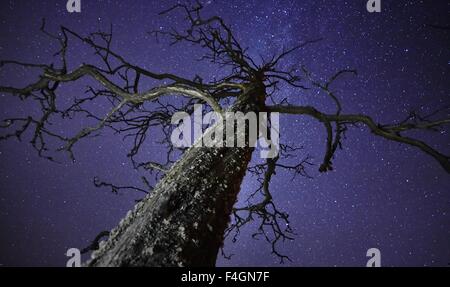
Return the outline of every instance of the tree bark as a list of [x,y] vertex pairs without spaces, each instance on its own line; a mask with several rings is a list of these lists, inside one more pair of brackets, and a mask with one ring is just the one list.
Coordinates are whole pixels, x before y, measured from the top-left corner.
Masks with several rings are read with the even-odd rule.
[[[109,239],[100,245],[100,249],[93,253],[91,261],[87,262],[86,266],[214,266],[216,261],[219,249],[223,243],[224,232],[230,220],[230,215],[238,193],[254,148],[248,146],[236,148],[224,147],[220,148],[192,147],[187,150],[179,161],[175,163],[165,176],[157,185],[153,192],[135,206],[111,233]],[[246,112],[251,111],[257,112],[262,107],[264,91],[260,88],[253,88],[242,93],[235,103],[229,110]],[[235,136],[246,136],[237,134],[235,128]]]

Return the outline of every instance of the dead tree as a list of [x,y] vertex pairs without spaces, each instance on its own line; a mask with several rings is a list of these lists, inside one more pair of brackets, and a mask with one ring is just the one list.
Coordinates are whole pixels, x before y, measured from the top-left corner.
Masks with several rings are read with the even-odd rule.
[[[134,189],[146,194],[109,235],[109,240],[99,243],[99,236],[92,245],[96,249],[86,266],[213,266],[225,236],[237,231],[247,223],[258,220],[258,233],[271,243],[273,253],[283,260],[289,258],[277,251],[277,243],[281,240],[292,238],[293,232],[289,226],[288,215],[277,208],[270,190],[270,182],[277,170],[284,169],[297,175],[308,176],[306,167],[312,164],[308,158],[303,158],[295,165],[286,164],[284,160],[296,156],[299,148],[281,143],[279,156],[249,167],[254,149],[247,140],[245,147],[235,148],[226,146],[219,148],[195,147],[177,149],[171,145],[170,134],[173,127],[170,123],[171,116],[177,111],[193,112],[193,103],[205,103],[218,114],[225,111],[260,112],[301,115],[314,118],[324,126],[325,134],[323,160],[319,168],[322,173],[333,169],[333,157],[342,144],[346,131],[353,127],[365,126],[375,135],[391,141],[413,146],[434,158],[446,171],[450,172],[449,158],[424,142],[406,135],[409,130],[438,130],[450,122],[449,118],[439,119],[439,113],[448,117],[448,109],[428,115],[410,114],[404,120],[390,124],[377,123],[370,116],[359,114],[346,114],[337,95],[332,90],[333,82],[345,74],[357,74],[352,70],[340,70],[326,82],[317,81],[306,67],[295,67],[289,70],[279,68],[282,61],[293,52],[320,40],[307,41],[262,61],[255,61],[239,43],[229,26],[219,17],[202,17],[202,5],[177,5],[160,14],[181,12],[186,16],[188,27],[181,31],[174,30],[153,32],[155,37],[167,37],[175,44],[186,42],[200,46],[205,52],[202,60],[221,67],[228,75],[220,79],[206,82],[198,76],[188,79],[172,74],[158,74],[129,62],[111,48],[112,32],[98,32],[84,36],[66,27],[61,27],[57,34],[52,33],[42,24],[41,31],[61,45],[55,63],[39,64],[10,60],[1,60],[0,67],[14,65],[39,71],[39,79],[22,87],[0,86],[1,93],[17,97],[24,101],[34,101],[42,112],[39,118],[35,115],[5,119],[1,125],[3,132],[0,139],[19,138],[31,133],[31,144],[41,156],[51,160],[51,144],[59,143],[58,151],[67,151],[73,159],[73,148],[76,143],[95,135],[107,128],[124,137],[133,139],[133,144],[128,155],[137,169],[143,169],[156,176],[158,182],[153,188],[143,176],[144,187],[118,186],[94,179],[96,186],[109,187],[114,192],[124,189]],[[286,99],[278,102],[271,97],[280,87],[282,83],[297,88],[300,93],[307,89],[318,89],[336,104],[335,113],[324,113],[312,106],[294,106]],[[136,157],[142,149],[150,128],[160,126],[167,138],[162,142],[168,149],[167,161],[163,163],[137,161]],[[84,64],[71,69],[66,58],[70,41],[80,41],[92,49],[101,61],[101,65]],[[71,137],[52,131],[51,123],[55,120],[76,118],[79,114],[98,121],[96,125],[83,128]],[[73,104],[63,107],[57,105],[66,94],[60,92],[62,83],[79,81],[84,78],[92,78],[97,84],[88,88],[84,97],[73,99]],[[245,173],[251,173],[257,176],[260,186],[251,196],[262,200],[257,202],[250,200],[247,206],[234,207]],[[93,114],[89,108],[90,103],[101,99],[109,101],[112,109],[104,115]],[[182,96],[178,106],[163,101],[163,96]],[[144,81],[149,80],[161,82],[150,88]],[[235,138],[246,136],[235,131]],[[178,160],[174,162],[174,154],[178,155]]]

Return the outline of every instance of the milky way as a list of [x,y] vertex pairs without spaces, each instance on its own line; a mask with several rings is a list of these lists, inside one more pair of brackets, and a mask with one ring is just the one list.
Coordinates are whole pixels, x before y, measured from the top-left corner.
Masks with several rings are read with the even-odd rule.
[[[296,231],[295,240],[282,243],[279,249],[292,259],[284,266],[365,266],[367,249],[374,247],[381,249],[383,266],[447,266],[450,262],[450,178],[435,160],[413,148],[376,137],[361,126],[350,129],[334,161],[334,171],[322,175],[317,171],[325,149],[325,132],[321,124],[303,117],[281,116],[281,141],[304,147],[298,152],[299,159],[310,155],[314,164],[308,171],[312,178],[296,177],[280,171],[270,185],[278,207],[290,214],[291,227]],[[382,13],[367,13],[365,1],[306,1],[230,0],[205,2],[207,15],[219,14],[230,24],[242,46],[248,47],[249,54],[257,60],[307,40],[322,38],[319,42],[297,51],[280,64],[285,67],[306,65],[317,80],[325,80],[341,69],[356,69],[359,75],[343,77],[332,86],[347,113],[364,113],[383,123],[390,123],[406,118],[411,110],[426,114],[450,104],[450,32],[433,26],[449,26],[450,3],[446,1],[382,1]],[[0,265],[65,266],[65,251],[72,247],[85,247],[100,231],[112,229],[142,195],[137,193],[112,194],[107,190],[95,188],[91,181],[94,176],[119,184],[139,184],[139,173],[133,170],[126,156],[129,143],[107,132],[101,137],[81,141],[74,149],[77,160],[73,163],[61,154],[60,163],[52,163],[39,157],[26,141],[11,140],[0,144]],[[157,13],[173,5],[174,1],[82,1],[82,13],[68,14],[65,1],[10,1],[1,2],[0,59],[14,59],[32,62],[48,62],[58,47],[39,32],[42,17],[46,18],[49,30],[56,31],[60,24],[84,34],[114,27],[114,49],[130,61],[155,72],[169,72],[190,78],[200,75],[207,80],[221,75],[222,71],[216,66],[195,61],[201,54],[200,48],[187,45],[169,46],[166,40],[157,41],[147,32],[184,26],[182,14],[161,17]],[[278,266],[280,259],[270,253],[270,246],[264,241],[250,238],[256,227],[252,224],[244,229],[235,243],[226,239],[224,252],[235,255],[229,261],[219,255],[218,266]],[[285,86],[277,95],[279,100],[287,96],[292,104],[313,105],[323,111],[332,111],[333,105],[324,94]],[[13,115],[36,112],[36,108],[0,94],[0,119]],[[22,85],[32,81],[35,76],[22,69],[2,69],[0,73],[0,81],[9,85]],[[445,153],[449,153],[450,134],[443,132],[413,134]],[[93,51],[79,44],[70,49],[69,66],[76,67],[81,63],[94,61]],[[75,131],[88,122],[80,120],[55,124],[54,129],[62,131]],[[157,143],[149,139],[145,152],[147,157],[157,160],[161,153]],[[240,196],[241,202],[256,186],[256,180],[246,177]],[[84,92],[85,86],[69,84],[63,89],[68,97]],[[99,102],[91,108],[95,111],[104,111],[105,107]]]

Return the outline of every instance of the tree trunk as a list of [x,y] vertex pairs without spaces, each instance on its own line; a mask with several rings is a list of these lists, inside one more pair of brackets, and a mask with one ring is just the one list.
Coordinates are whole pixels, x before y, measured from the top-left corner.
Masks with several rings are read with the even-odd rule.
[[[87,262],[87,266],[214,266],[216,261],[219,249],[223,243],[224,232],[230,220],[231,211],[236,201],[238,193],[254,148],[248,146],[240,148],[224,148],[190,147],[179,161],[175,163],[171,169],[150,194],[135,206],[111,233],[109,239],[101,245],[100,249],[93,253],[91,261]],[[264,91],[259,88],[254,88],[243,93],[229,110],[246,112],[251,111],[258,112],[263,102]]]

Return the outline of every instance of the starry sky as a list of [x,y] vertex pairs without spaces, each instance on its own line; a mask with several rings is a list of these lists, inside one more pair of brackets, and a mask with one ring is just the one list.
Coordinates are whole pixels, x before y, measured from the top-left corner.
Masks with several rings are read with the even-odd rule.
[[[412,148],[375,137],[363,128],[353,128],[347,134],[342,151],[337,152],[332,173],[320,174],[317,170],[324,153],[325,137],[323,126],[305,117],[281,116],[281,141],[305,147],[299,152],[299,159],[309,154],[315,165],[308,170],[312,178],[297,177],[293,181],[290,174],[280,171],[271,183],[272,194],[279,208],[289,213],[291,224],[296,233],[295,240],[282,243],[279,249],[292,259],[283,266],[366,266],[366,250],[373,247],[380,248],[383,266],[448,266],[450,259],[450,177],[432,158]],[[364,0],[338,1],[229,0],[225,1],[204,1],[206,15],[220,15],[229,23],[238,39],[252,57],[267,56],[306,40],[322,37],[322,41],[298,51],[285,60],[281,65],[306,65],[317,79],[325,80],[341,69],[350,68],[358,70],[357,77],[346,76],[332,85],[346,113],[364,113],[385,124],[404,119],[411,110],[425,114],[450,104],[450,34],[448,30],[434,29],[431,25],[449,26],[450,1],[424,1],[382,0],[382,12],[369,14]],[[112,229],[142,195],[131,192],[116,194],[95,187],[92,182],[94,176],[118,184],[138,184],[140,173],[134,170],[126,156],[130,143],[105,130],[103,136],[81,141],[74,149],[76,161],[72,163],[66,155],[61,155],[57,164],[38,157],[25,138],[22,142],[12,140],[0,143],[0,266],[65,266],[67,249],[72,247],[85,248],[100,231]],[[0,3],[0,58],[49,63],[58,46],[39,32],[42,17],[46,18],[49,30],[56,31],[59,25],[64,25],[82,34],[108,29],[112,23],[114,34],[114,49],[131,62],[155,72],[170,72],[189,78],[200,75],[206,79],[222,74],[219,67],[194,61],[203,51],[189,45],[170,46],[163,40],[157,42],[147,32],[184,24],[181,14],[162,17],[157,14],[177,2],[169,0],[146,0],[118,1],[82,0],[82,13],[67,14],[65,0],[42,1],[7,0]],[[225,240],[225,253],[234,254],[229,261],[219,255],[217,266],[279,266],[279,259],[270,254],[270,246],[264,241],[250,238],[256,227],[250,224],[242,232],[237,242]],[[321,93],[284,87],[278,97],[288,97],[293,104],[313,105],[323,111],[332,111],[333,104]],[[37,112],[36,106],[18,101],[0,93],[0,118]],[[24,69],[0,69],[0,84],[20,86],[35,79],[36,75]],[[436,133],[412,133],[448,155],[450,149],[450,134],[443,131]],[[69,50],[69,67],[75,67],[84,62],[95,63],[93,52],[84,46],[75,44]],[[90,121],[80,118],[70,122],[54,122],[54,129],[69,133],[77,131]],[[161,157],[160,146],[150,140],[146,145],[144,154],[152,160]],[[247,176],[244,181],[240,197],[240,204],[256,186],[254,178]],[[85,91],[80,83],[64,86],[65,95],[77,95]],[[101,103],[93,103],[93,111],[105,111]]]

